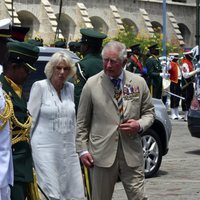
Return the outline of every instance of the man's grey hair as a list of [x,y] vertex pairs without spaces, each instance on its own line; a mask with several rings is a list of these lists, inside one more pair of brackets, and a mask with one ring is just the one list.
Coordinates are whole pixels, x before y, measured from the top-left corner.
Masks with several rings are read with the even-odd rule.
[[54,67],[58,65],[59,63],[64,62],[65,62],[68,67],[70,67],[70,72],[67,78],[68,79],[73,76],[76,72],[76,69],[74,65],[73,61],[67,53],[63,51],[58,51],[60,52],[57,52],[53,54],[48,62],[45,67],[44,72],[48,80],[49,79],[52,77],[54,69]]
[[125,44],[122,43],[117,41],[111,41],[107,43],[102,50],[102,53],[101,54],[104,59],[104,57],[105,51],[109,49],[112,50],[117,50],[119,53],[119,59],[123,62],[127,57],[127,50]]

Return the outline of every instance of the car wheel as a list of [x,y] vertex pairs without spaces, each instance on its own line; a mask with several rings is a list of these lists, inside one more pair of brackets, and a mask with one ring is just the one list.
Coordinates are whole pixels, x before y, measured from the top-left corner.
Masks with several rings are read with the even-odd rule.
[[143,150],[144,157],[145,171],[145,177],[148,178],[155,176],[155,175],[159,169],[162,159],[162,147],[160,139],[156,133],[153,129],[149,129],[144,133],[142,134],[141,138]]

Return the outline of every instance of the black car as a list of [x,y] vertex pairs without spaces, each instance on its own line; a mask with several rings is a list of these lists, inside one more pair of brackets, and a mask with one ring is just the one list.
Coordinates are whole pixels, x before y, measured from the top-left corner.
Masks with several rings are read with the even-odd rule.
[[200,138],[200,99],[199,101],[198,96],[199,95],[195,94],[192,101],[188,114],[188,128],[192,137],[195,137]]

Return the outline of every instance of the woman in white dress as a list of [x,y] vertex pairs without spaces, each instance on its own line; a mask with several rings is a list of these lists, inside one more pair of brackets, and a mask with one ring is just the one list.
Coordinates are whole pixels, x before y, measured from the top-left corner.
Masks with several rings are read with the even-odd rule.
[[84,199],[84,190],[82,177],[79,159],[75,149],[75,123],[76,125],[75,116],[74,93],[74,87],[72,83],[66,81],[75,71],[71,58],[64,52],[60,51],[53,55],[45,67],[45,72],[47,79],[35,82],[32,87],[28,104],[28,108],[33,118],[33,123],[31,135],[31,142],[33,159],[39,186],[45,194],[50,200],[71,200]]

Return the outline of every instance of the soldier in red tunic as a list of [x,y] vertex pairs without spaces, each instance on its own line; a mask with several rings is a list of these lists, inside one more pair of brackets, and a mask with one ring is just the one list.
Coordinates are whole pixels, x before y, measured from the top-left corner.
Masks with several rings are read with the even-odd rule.
[[178,96],[176,96],[172,95],[171,94],[170,99],[171,117],[173,119],[179,119],[183,118],[179,115],[178,106],[179,108],[180,98],[176,97],[181,95],[181,85],[180,87],[181,81],[181,77],[182,77],[179,63],[178,62],[179,58],[179,54],[177,53],[170,53],[169,56],[169,60],[168,71],[170,75],[170,82],[171,80],[170,87],[170,92],[176,95]]
[[184,117],[184,121],[187,121],[188,109],[189,111],[190,106],[194,93],[194,87],[193,85],[194,81],[194,77],[199,71],[200,73],[200,68],[198,68],[195,70],[192,62],[193,58],[193,52],[191,51],[187,51],[189,52],[184,52],[184,57],[182,60],[182,64],[181,68],[182,74],[182,96],[185,97],[185,100],[182,101],[182,109],[185,113]]

